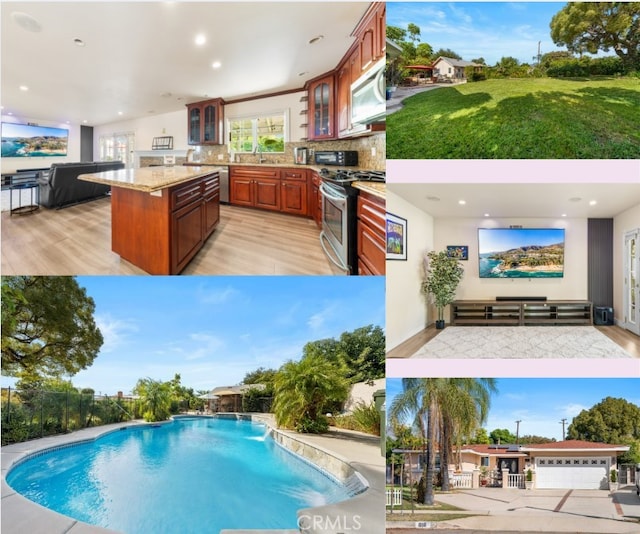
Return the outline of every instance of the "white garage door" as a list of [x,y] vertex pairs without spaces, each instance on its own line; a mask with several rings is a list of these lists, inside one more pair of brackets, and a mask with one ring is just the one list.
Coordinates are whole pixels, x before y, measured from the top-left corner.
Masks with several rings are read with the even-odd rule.
[[563,457],[565,458],[536,458],[536,488],[541,489],[606,489],[609,470],[609,458]]

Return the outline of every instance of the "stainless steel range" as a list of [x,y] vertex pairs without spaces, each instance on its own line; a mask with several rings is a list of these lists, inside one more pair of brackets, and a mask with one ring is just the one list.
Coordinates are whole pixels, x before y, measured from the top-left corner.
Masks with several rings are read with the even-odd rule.
[[366,181],[385,182],[385,171],[367,171],[347,169],[330,169],[322,168],[319,174],[322,180],[320,187],[322,198],[322,229],[320,237],[321,246],[328,257],[337,267],[349,274],[358,275],[357,248],[357,201],[358,189],[352,187],[352,183],[358,181]]

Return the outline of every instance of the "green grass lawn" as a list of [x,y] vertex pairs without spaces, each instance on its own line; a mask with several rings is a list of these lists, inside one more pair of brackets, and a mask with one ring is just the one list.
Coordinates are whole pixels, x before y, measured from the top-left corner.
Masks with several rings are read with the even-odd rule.
[[387,159],[589,159],[640,158],[640,78],[535,79],[499,79],[440,88],[417,94],[405,100],[403,108],[387,117]]

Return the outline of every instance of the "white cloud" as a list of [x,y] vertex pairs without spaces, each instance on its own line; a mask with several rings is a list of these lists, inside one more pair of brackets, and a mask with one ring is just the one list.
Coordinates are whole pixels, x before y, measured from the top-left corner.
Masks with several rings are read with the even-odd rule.
[[114,318],[110,315],[103,315],[95,314],[95,321],[102,334],[104,342],[100,350],[101,352],[106,353],[112,352],[117,348],[121,346],[128,341],[130,334],[138,331],[138,327],[133,320],[118,319]]
[[230,286],[223,288],[218,288],[214,290],[210,290],[203,286],[199,291],[200,301],[207,304],[219,304],[227,302],[241,294],[238,290]]
[[590,407],[575,403],[571,403],[561,407],[559,411],[566,417],[572,418],[578,415],[581,411],[590,409]]

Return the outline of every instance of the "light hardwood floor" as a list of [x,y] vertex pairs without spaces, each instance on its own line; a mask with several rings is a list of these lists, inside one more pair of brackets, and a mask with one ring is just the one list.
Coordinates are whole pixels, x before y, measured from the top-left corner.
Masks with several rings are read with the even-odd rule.
[[[142,270],[124,260],[111,251],[111,221],[110,198],[105,198],[59,210],[41,209],[35,214],[11,217],[8,212],[2,212],[2,240],[1,269],[3,275],[81,275],[146,274]],[[211,275],[322,275],[343,274],[325,257],[319,242],[319,231],[313,220],[279,213],[221,205],[221,221],[216,230],[182,274]]]
[[[413,355],[425,344],[442,331],[436,330],[434,325],[431,325],[426,328],[387,352],[386,358],[407,358]],[[601,332],[633,356],[640,358],[640,338],[632,333],[618,326],[594,326]]]

